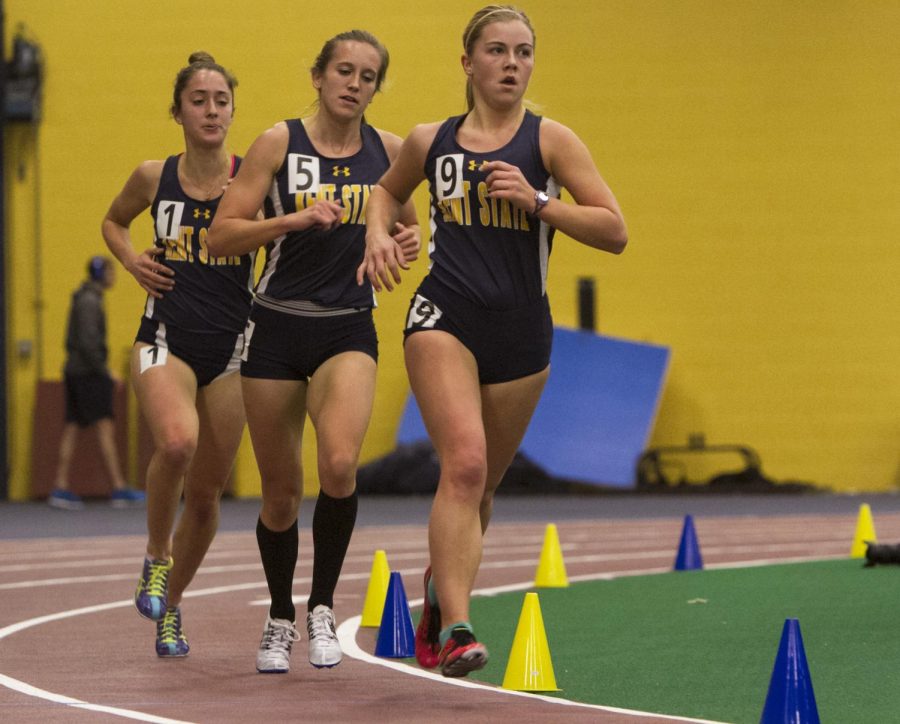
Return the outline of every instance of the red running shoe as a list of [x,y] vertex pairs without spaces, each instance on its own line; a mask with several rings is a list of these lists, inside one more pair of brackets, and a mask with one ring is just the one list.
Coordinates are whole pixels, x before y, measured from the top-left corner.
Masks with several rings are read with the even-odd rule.
[[431,566],[426,569],[424,576],[424,582],[425,594],[422,613],[415,635],[415,656],[420,666],[429,669],[437,668],[440,651],[439,638],[441,619],[439,606],[430,604],[428,591],[431,574]]
[[488,653],[486,647],[477,641],[471,631],[461,627],[453,628],[450,637],[439,654],[439,663],[442,674],[446,677],[462,677],[473,671],[483,668],[488,660]]

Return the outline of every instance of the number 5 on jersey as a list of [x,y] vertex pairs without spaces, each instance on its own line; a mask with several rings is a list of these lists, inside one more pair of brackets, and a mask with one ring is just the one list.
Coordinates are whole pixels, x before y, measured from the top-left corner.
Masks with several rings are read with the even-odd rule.
[[291,194],[306,193],[319,193],[320,177],[319,159],[313,156],[291,153],[287,157],[288,185],[287,192]]

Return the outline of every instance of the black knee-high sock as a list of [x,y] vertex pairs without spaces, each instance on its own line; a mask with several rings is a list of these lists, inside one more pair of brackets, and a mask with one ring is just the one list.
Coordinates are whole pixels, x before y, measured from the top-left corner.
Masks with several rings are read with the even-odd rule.
[[286,619],[294,622],[296,614],[292,598],[292,588],[294,572],[298,557],[299,542],[297,520],[286,531],[276,532],[269,529],[258,519],[256,535],[261,558],[272,602],[269,614],[272,618]]
[[323,604],[333,609],[333,596],[354,527],[358,508],[358,497],[356,492],[345,498],[333,498],[320,491],[314,512],[312,529],[314,548],[314,564],[311,590],[307,609],[311,611],[318,605]]

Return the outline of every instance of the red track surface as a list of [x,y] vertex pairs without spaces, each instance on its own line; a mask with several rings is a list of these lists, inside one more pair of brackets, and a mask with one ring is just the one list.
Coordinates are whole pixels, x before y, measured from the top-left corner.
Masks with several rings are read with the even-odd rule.
[[[0,720],[7,722],[113,722],[128,718],[145,721],[232,722],[600,722],[663,722],[673,718],[561,704],[481,686],[460,687],[438,677],[422,678],[414,667],[350,657],[333,670],[317,670],[307,664],[305,642],[295,644],[290,674],[264,676],[254,672],[255,653],[265,616],[267,595],[253,533],[220,533],[181,608],[192,653],[183,660],[159,660],[154,652],[154,625],[136,615],[131,599],[145,540],[141,537],[0,540]],[[848,556],[856,525],[855,515],[694,518],[706,567],[759,560]],[[619,572],[664,571],[672,568],[682,523],[680,518],[664,519],[555,521],[569,580]],[[375,549],[385,549],[391,570],[401,572],[412,607],[419,605],[421,573],[426,563],[426,531],[421,527],[357,528],[337,592],[335,611],[346,632],[361,613]],[[532,582],[544,537],[544,524],[496,523],[488,533],[478,589]],[[307,592],[311,568],[309,532],[301,530],[301,558],[294,584],[297,595]],[[900,539],[900,512],[876,516],[879,540]],[[354,639],[363,652],[373,652],[376,629],[361,629]],[[505,666],[507,652],[493,652],[492,666]]]

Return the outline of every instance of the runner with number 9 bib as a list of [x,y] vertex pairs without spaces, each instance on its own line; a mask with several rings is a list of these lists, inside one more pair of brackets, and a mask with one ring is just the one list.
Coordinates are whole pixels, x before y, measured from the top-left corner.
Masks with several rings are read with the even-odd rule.
[[[390,291],[400,278],[388,233],[401,205],[427,177],[431,200],[430,270],[413,297],[406,320],[404,353],[411,386],[442,467],[429,522],[430,565],[424,573],[425,603],[416,634],[416,657],[422,667],[439,667],[444,676],[460,677],[487,664],[488,650],[476,639],[469,617],[469,596],[480,565],[483,535],[490,521],[494,494],[523,437],[549,373],[552,325],[545,284],[554,228],[588,246],[619,254],[628,239],[619,206],[581,142],[568,128],[527,111],[522,101],[534,66],[535,36],[527,16],[512,6],[490,5],[477,12],[464,32],[462,65],[467,77],[468,113],[440,122],[416,126],[404,143],[399,156],[374,190],[369,203],[366,257],[357,274]],[[574,204],[559,198],[562,186],[573,195]]]

